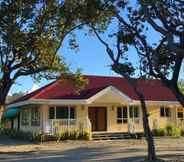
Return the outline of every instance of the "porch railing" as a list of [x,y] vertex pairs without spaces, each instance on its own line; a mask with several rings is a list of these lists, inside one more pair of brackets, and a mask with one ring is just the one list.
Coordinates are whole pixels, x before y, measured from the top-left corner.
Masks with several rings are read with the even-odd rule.
[[128,132],[130,133],[134,133],[143,129],[143,125],[141,124],[143,124],[141,118],[129,118],[128,123]]
[[50,134],[54,134],[62,132],[67,132],[79,130],[91,131],[91,123],[89,119],[87,118],[82,120],[72,119],[52,119],[48,120],[48,121],[45,126],[45,132]]

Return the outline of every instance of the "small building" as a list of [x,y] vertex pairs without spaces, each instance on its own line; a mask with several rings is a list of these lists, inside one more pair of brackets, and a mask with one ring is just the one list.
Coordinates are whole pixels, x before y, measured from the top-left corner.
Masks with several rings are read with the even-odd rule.
[[[119,77],[95,76],[87,76],[86,74],[85,78],[88,79],[88,83],[85,88],[81,90],[79,94],[76,93],[76,90],[71,82],[66,80],[61,81],[57,80],[31,93],[24,96],[7,106],[7,109],[4,115],[5,118],[12,119],[11,127],[25,131],[33,131],[31,132],[41,131],[52,134],[56,131],[62,131],[70,129],[79,129],[84,128],[91,132],[129,132],[131,126],[135,132],[143,132],[142,113],[139,99],[134,90],[126,80],[126,79]],[[184,110],[170,90],[162,84],[161,80],[151,80],[137,79],[137,87],[144,95],[149,115],[149,122],[151,129],[162,128],[172,123],[179,127],[184,128]]]

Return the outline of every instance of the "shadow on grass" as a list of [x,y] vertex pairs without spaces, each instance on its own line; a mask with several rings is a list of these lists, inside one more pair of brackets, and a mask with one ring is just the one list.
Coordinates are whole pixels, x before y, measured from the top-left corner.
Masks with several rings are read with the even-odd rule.
[[[0,160],[3,162],[8,161],[24,162],[22,161],[29,162],[38,162],[42,161],[47,162],[74,162],[72,161],[79,162],[108,162],[136,162],[140,161],[144,159],[147,151],[141,148],[139,149],[132,148],[126,149],[119,149],[114,150],[113,148],[105,147],[95,148],[83,147],[79,147],[77,148],[71,149],[63,151],[58,151],[60,150],[54,151],[50,151],[32,152],[26,153],[22,152],[16,153],[11,153],[7,155],[3,155],[7,157],[5,158],[0,156]],[[180,159],[184,159],[184,155],[182,154],[164,154],[160,156],[159,157],[159,158]]]
[[0,135],[0,147],[5,146],[13,146],[28,145],[32,144],[34,143],[24,140],[14,139],[4,135]]
[[[73,148],[72,148],[65,150],[62,148],[62,144],[60,145],[61,149],[60,151],[57,147],[57,150],[53,149],[42,151],[37,150],[28,152],[15,152],[1,153],[0,156],[0,161],[3,162],[8,162],[6,161],[13,162],[13,161],[18,162],[70,162],[101,162],[137,162],[144,159],[146,154],[147,153],[145,148],[137,147],[133,147],[127,148],[116,146],[118,147],[112,146],[104,146],[94,147],[80,146]],[[184,159],[184,148],[182,149],[181,147],[177,149],[175,148],[164,148],[164,147],[160,149],[162,150],[157,151],[158,154],[163,154],[159,156],[159,158],[180,159]],[[14,140],[14,144],[16,144],[17,146],[17,144]],[[179,153],[175,153],[173,152],[178,152]],[[1,143],[0,141],[0,145],[1,147]],[[18,144],[21,145],[21,143]],[[31,143],[26,143],[29,144]]]

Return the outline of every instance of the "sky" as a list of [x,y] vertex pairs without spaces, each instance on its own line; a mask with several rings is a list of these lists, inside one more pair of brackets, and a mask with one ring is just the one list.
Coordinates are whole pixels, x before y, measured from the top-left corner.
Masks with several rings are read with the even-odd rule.
[[[116,75],[110,70],[109,64],[110,66],[110,61],[107,55],[106,55],[104,46],[93,36],[85,36],[83,32],[78,32],[77,34],[77,38],[79,46],[79,51],[75,51],[70,49],[68,43],[68,39],[65,40],[63,46],[59,51],[59,54],[65,58],[65,61],[69,66],[74,72],[77,68],[81,68],[83,74],[94,75],[108,75],[112,76]],[[50,81],[44,79],[39,83],[37,82],[35,83],[33,79],[29,77],[25,76],[27,77],[22,77],[18,79],[16,83],[13,86],[10,91],[10,94],[21,91],[27,92],[25,91],[31,91],[31,90],[34,85],[35,88],[35,84],[39,87],[44,86],[44,85],[49,83]]]
[[[72,71],[74,71],[78,68],[81,68],[83,74],[94,75],[113,76],[117,76],[110,68],[111,61],[106,53],[105,48],[99,41],[95,36],[85,36],[84,32],[80,31],[76,31],[79,46],[79,50],[77,52],[73,50],[70,49],[68,43],[68,38],[66,38],[61,49],[59,50],[59,54],[65,58],[65,61],[69,66]],[[9,95],[13,94],[13,93],[21,91],[26,92],[30,92],[49,83],[50,81],[44,79],[40,82],[39,83],[34,81],[31,77],[25,76],[27,77],[22,77],[17,80],[17,81],[12,87],[9,93]],[[136,51],[134,49],[130,49],[128,52],[130,56],[130,60],[135,64],[133,65],[138,65],[138,59],[136,55],[135,56]],[[158,39],[153,31],[149,33],[149,39],[154,42],[157,38]],[[113,26],[110,28],[112,29],[115,27]],[[103,38],[106,39],[106,37]]]

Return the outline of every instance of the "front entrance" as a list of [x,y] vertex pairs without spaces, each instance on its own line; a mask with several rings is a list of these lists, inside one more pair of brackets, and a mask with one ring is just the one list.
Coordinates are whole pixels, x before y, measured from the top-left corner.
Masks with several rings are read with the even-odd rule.
[[107,127],[107,122],[106,122],[107,120],[106,107],[88,107],[88,115],[91,122],[92,127],[92,131],[106,131]]

